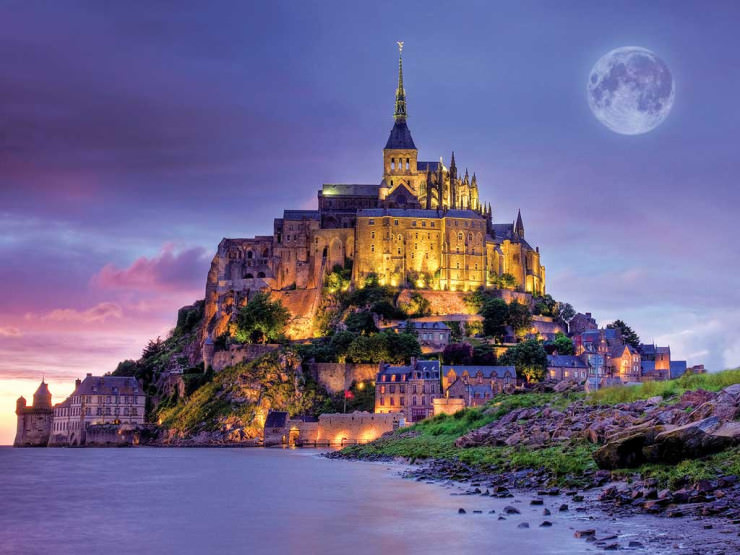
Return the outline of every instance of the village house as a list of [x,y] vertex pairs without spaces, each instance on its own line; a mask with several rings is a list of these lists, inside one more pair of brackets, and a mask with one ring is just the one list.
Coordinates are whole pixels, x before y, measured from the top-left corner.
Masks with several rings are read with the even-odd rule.
[[433,399],[441,397],[440,374],[440,361],[418,361],[412,357],[410,366],[398,366],[382,365],[376,377],[375,406],[375,413],[403,413],[407,422],[415,422],[433,415]]
[[417,337],[423,353],[425,354],[443,351],[450,342],[451,329],[443,322],[439,321],[424,321],[410,320],[394,327],[395,331],[399,333],[410,331]]
[[579,356],[573,355],[562,355],[554,354],[547,357],[547,370],[546,375],[548,379],[560,381],[567,380],[578,382],[583,382],[588,378],[590,370],[587,357],[583,355]]

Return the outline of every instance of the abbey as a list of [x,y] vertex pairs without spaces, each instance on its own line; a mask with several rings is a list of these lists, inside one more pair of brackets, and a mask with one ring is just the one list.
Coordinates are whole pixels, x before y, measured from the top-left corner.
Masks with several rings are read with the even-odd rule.
[[[293,292],[292,298],[307,311],[315,301],[294,291],[320,291],[325,274],[338,264],[346,268],[351,263],[353,284],[360,287],[371,274],[383,284],[433,290],[468,291],[481,287],[496,287],[502,275],[516,281],[516,290],[540,296],[545,293],[545,271],[538,248],[532,248],[526,239],[521,213],[510,223],[493,224],[491,204],[481,201],[477,175],[459,171],[453,152],[447,165],[441,157],[438,161],[421,161],[408,125],[402,59],[400,54],[393,127],[383,150],[382,176],[378,184],[324,184],[318,193],[318,210],[285,210],[282,218],[274,219],[273,234],[241,239],[223,239],[213,260],[206,289],[207,316],[226,315],[245,303],[251,291],[261,290]],[[209,334],[214,337],[223,331],[223,326],[210,326]]]

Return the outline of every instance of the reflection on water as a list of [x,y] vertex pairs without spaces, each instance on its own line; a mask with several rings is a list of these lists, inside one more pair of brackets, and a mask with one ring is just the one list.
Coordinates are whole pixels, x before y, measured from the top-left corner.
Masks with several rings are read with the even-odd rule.
[[[542,507],[520,506],[523,515],[502,521],[497,520],[503,501],[484,497],[455,497],[446,489],[402,479],[386,465],[327,460],[310,450],[226,449],[22,449],[0,448],[0,553],[330,553],[576,553],[588,548],[565,523],[548,528],[539,528]],[[517,529],[520,521],[529,521],[531,529]],[[467,515],[457,515],[459,506],[468,508]],[[472,514],[473,509],[482,509],[484,514]],[[492,508],[498,509],[496,516],[487,512]]]

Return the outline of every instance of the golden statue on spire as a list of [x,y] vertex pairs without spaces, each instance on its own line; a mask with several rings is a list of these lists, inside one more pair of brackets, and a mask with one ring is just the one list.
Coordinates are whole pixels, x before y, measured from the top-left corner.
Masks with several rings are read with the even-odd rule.
[[404,41],[397,41],[397,42],[399,49],[399,54],[401,54],[403,49],[404,43]]

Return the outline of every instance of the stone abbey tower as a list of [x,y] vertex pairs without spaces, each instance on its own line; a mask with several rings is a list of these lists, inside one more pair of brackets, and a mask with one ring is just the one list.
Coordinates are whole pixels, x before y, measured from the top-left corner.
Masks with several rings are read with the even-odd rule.
[[398,77],[393,126],[383,150],[382,176],[378,184],[340,183],[324,184],[318,192],[318,210],[285,210],[281,218],[275,219],[272,234],[247,238],[223,238],[213,259],[206,286],[207,335],[213,338],[224,332],[229,321],[254,291],[270,291],[282,300],[295,316],[309,320],[318,305],[324,277],[335,265],[352,266],[353,286],[362,286],[368,276],[375,275],[382,284],[426,290],[449,291],[470,291],[482,287],[496,287],[501,275],[508,274],[516,281],[518,291],[539,295],[545,293],[545,267],[541,264],[539,250],[527,243],[521,212],[508,223],[494,224],[492,205],[481,200],[477,175],[459,171],[453,152],[447,165],[441,156],[438,161],[421,161],[408,124],[406,93],[403,81],[402,43],[399,43]]

